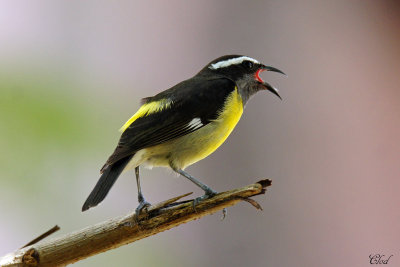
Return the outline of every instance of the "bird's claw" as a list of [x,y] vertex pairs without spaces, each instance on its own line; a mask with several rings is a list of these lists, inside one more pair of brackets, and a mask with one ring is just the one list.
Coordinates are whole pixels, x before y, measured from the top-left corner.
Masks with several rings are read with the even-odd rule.
[[[139,218],[144,209],[150,206],[151,206],[151,204],[143,199],[144,200],[140,201],[138,206],[135,210],[135,215],[133,217],[133,222],[138,225],[140,225],[140,220]],[[146,216],[148,215],[147,212],[145,212]]]
[[211,189],[207,190],[203,196],[195,198],[193,201],[193,208],[196,212],[196,205],[197,205],[202,201],[206,199],[208,199],[216,195],[217,193],[217,192]]
[[144,200],[140,202],[139,203],[139,204],[137,208],[135,210],[136,216],[139,216],[143,209],[152,205],[148,202]]

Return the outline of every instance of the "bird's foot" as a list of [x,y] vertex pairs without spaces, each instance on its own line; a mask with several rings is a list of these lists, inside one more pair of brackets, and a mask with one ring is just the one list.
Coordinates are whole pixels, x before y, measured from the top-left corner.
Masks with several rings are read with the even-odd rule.
[[[128,222],[127,225],[132,226],[135,224],[140,225],[140,222],[139,217],[143,217],[139,215],[142,215],[143,211],[143,209],[151,206],[151,204],[142,198],[139,202],[139,206],[135,209],[135,213],[132,218],[132,222]],[[148,215],[146,211],[145,211],[143,216],[147,216]]]
[[[136,225],[140,226],[140,221],[139,217],[143,218],[141,217],[143,216],[139,216],[143,213],[143,210],[151,205],[150,203],[144,200],[144,198],[142,198],[140,202],[139,200],[139,204],[138,206],[135,210],[135,214],[132,218],[133,220],[133,224],[138,224]],[[147,212],[145,212],[144,217],[148,216]]]
[[151,204],[145,200],[143,199],[144,200],[140,201],[138,206],[135,210],[136,215],[139,216],[143,209],[148,207],[152,205]]
[[202,201],[206,199],[208,199],[216,195],[218,193],[210,188],[208,188],[208,189],[203,196],[195,198],[193,201],[193,209],[196,210],[196,205],[197,205]]

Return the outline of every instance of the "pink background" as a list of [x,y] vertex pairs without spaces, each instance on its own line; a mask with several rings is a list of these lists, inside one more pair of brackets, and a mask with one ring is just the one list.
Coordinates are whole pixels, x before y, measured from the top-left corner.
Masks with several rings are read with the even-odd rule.
[[[113,149],[119,137],[118,128],[138,109],[140,98],[152,95],[192,76],[211,60],[225,54],[244,54],[285,71],[288,78],[272,73],[263,73],[263,78],[279,88],[283,101],[268,93],[260,93],[250,101],[238,126],[224,145],[211,156],[186,170],[218,191],[239,187],[267,177],[274,181],[265,196],[255,198],[265,209],[260,213],[245,202],[229,209],[227,218],[220,222],[220,213],[80,262],[74,266],[178,266],[369,266],[369,255],[377,253],[392,255],[388,266],[400,266],[399,156],[400,114],[400,6],[395,1],[161,1],[133,1],[2,1],[0,5],[0,91],[14,93],[21,89],[21,97],[10,97],[0,117],[0,143],[3,147],[0,167],[0,256],[13,251],[57,223],[62,229],[57,235],[79,229],[114,216],[123,215],[136,207],[136,188],[133,173],[126,173],[118,181],[102,205],[85,213],[80,212],[81,205],[97,180],[99,169]],[[148,202],[156,202],[186,192],[202,193],[191,184],[163,169],[143,170],[142,186]],[[56,116],[54,121],[43,121],[48,111],[38,104],[36,112],[27,111],[14,119],[25,93],[37,96],[43,106],[65,107],[63,111],[77,127],[77,131],[63,132],[64,120]],[[43,124],[37,138],[26,124],[39,122]],[[43,91],[41,84],[51,85],[49,91]],[[9,87],[14,83],[24,83],[23,87]]]

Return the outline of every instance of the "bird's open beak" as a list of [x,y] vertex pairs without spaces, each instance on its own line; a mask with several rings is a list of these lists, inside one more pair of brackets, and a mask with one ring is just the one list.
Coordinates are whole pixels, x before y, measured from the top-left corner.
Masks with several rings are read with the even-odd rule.
[[259,74],[264,71],[269,71],[281,73],[281,74],[286,75],[284,72],[276,68],[269,66],[261,65],[261,67],[257,70],[256,74],[256,78],[262,85],[267,90],[271,92],[277,96],[282,100],[281,95],[280,97],[278,89],[274,87],[268,83],[264,81],[260,78]]

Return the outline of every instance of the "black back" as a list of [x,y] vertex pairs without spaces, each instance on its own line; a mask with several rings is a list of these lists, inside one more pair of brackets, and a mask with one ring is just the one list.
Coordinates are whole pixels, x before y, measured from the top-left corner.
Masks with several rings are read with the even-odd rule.
[[225,102],[226,97],[235,89],[235,83],[228,79],[216,76],[207,78],[197,74],[196,76],[180,83],[171,88],[151,97],[143,99],[145,103],[167,99],[172,101],[171,106],[159,112],[153,113],[137,119],[124,131],[114,152],[109,158],[103,168],[113,164],[118,161],[137,152],[138,150],[160,144],[197,130],[187,126],[193,118],[200,118],[203,126],[207,125],[211,120],[216,119]]

